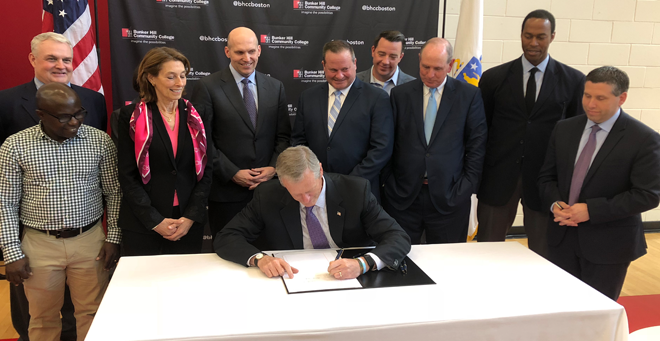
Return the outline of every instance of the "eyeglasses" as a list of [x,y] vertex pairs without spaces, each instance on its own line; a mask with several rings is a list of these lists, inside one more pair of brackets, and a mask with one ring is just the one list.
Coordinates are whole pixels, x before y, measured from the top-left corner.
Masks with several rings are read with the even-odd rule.
[[36,109],[47,114],[57,119],[61,123],[66,123],[70,122],[71,119],[74,118],[79,121],[81,121],[86,117],[87,113],[86,109],[83,107],[80,108],[82,109],[72,115],[68,114],[65,114],[55,115],[45,110],[41,109]]

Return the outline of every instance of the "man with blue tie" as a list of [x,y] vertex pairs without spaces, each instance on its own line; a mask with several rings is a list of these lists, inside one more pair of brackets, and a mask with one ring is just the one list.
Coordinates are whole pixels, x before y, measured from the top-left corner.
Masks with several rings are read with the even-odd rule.
[[357,78],[362,81],[374,85],[375,87],[383,89],[389,94],[394,87],[414,80],[415,78],[403,72],[398,66],[404,55],[405,36],[400,31],[382,31],[376,39],[371,49],[373,64],[371,68],[357,73]]
[[629,82],[628,76],[622,71],[612,66],[605,66],[592,70],[586,77],[582,105],[586,114],[558,122],[551,136],[545,160],[538,181],[543,206],[552,213],[548,221],[548,259],[552,262],[615,301],[619,298],[629,263],[647,253],[641,217],[641,213],[658,206],[660,197],[660,135],[649,127],[628,115],[620,107],[626,101]]
[[461,82],[447,76],[453,62],[453,48],[447,40],[433,37],[424,44],[419,55],[420,65],[420,79],[395,87],[390,94],[395,121],[395,138],[392,159],[386,171],[384,208],[404,229],[410,236],[413,244],[419,244],[424,231],[428,243],[462,242],[466,240],[471,202],[471,195],[477,190],[484,160],[487,131],[483,103],[479,89],[469,84]]
[[327,82],[304,91],[300,96],[297,113],[291,139],[292,145],[307,145],[317,156],[327,171],[342,174],[362,177],[370,181],[372,191],[378,200],[380,196],[379,173],[392,155],[393,125],[392,112],[387,93],[356,79],[356,59],[352,46],[343,40],[334,40],[324,45],[322,62]]

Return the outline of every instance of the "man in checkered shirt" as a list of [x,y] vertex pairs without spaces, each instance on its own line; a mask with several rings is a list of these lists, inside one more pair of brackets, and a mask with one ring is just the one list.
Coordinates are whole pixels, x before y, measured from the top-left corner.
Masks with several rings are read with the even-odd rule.
[[[30,340],[59,340],[61,330],[60,311],[63,302],[64,282],[68,282],[75,308],[76,328],[79,341],[84,339],[107,286],[110,270],[119,258],[120,229],[116,226],[121,194],[118,183],[116,149],[110,137],[104,132],[82,124],[86,113],[76,92],[64,84],[51,83],[43,86],[37,91],[37,113],[41,123],[10,136],[0,148],[0,242],[6,265],[7,279],[14,285],[24,284],[31,317],[29,333]],[[101,224],[104,200],[107,204],[108,220],[108,233],[107,238]],[[26,227],[22,242],[19,238],[19,221]]]

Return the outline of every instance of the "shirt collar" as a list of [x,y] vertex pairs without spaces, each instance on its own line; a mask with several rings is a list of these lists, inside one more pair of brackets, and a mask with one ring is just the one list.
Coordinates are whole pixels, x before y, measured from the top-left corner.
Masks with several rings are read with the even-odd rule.
[[[35,130],[35,134],[34,138],[37,139],[43,139],[50,140],[56,142],[57,142],[49,136],[43,131],[42,123],[40,120],[39,125],[38,124],[39,129]],[[76,138],[87,138],[87,129],[85,125],[81,124],[76,135],[73,139]],[[72,139],[69,139],[68,139],[62,142],[63,143],[64,143]]]
[[[442,84],[436,88],[437,93],[442,93],[446,84],[448,75],[446,77]],[[430,93],[430,88],[426,85],[424,83],[423,89],[424,87],[424,94],[426,95]]]
[[[325,209],[326,203],[326,181],[324,177],[322,176],[323,183],[322,188],[322,189],[317,200],[317,201],[314,206],[316,206],[322,209]],[[298,203],[303,210],[305,207],[302,203]]]
[[[601,129],[609,133],[611,130],[614,124],[620,115],[621,109],[619,108],[615,114],[610,118],[604,122],[602,123],[598,124]],[[587,120],[587,123],[585,127],[585,130],[589,129],[593,126],[597,124],[591,120]]]
[[256,85],[255,74],[257,73],[253,71],[252,74],[247,77],[244,77],[237,72],[230,63],[229,66],[231,72],[236,82],[237,83],[241,83],[241,82],[243,78],[247,78],[250,82]]
[[383,85],[389,81],[391,81],[393,85],[397,84],[399,73],[399,69],[398,65],[392,77],[386,81],[382,82],[376,79],[373,75],[373,70],[374,66],[372,65],[370,72],[370,83],[378,83],[382,85]]
[[[34,80],[35,85],[38,91],[38,89],[42,86],[46,84],[40,81],[40,80],[35,77]],[[71,82],[67,83],[67,86],[71,87],[71,83],[69,83]]]
[[[342,90],[339,90],[346,99],[346,97],[347,95],[355,81],[355,79],[349,86]],[[337,91],[336,87],[335,89],[328,81],[329,91],[329,97],[332,96],[335,91]]]
[[536,67],[541,73],[545,73],[549,60],[549,53],[546,57],[539,65],[535,66],[530,62],[526,59],[524,55],[522,56],[523,74],[527,74],[532,68]]

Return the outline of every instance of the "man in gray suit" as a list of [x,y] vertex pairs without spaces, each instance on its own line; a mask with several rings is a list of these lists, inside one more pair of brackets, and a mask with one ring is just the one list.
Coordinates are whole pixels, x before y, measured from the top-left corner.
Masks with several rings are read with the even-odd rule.
[[229,33],[225,52],[231,64],[226,68],[200,80],[194,89],[191,100],[202,117],[212,117],[210,126],[205,127],[215,149],[213,164],[213,180],[209,204],[209,222],[213,238],[239,212],[243,209],[252,198],[253,190],[263,182],[270,180],[275,174],[275,163],[280,152],[288,147],[291,129],[283,83],[255,70],[261,50],[255,33],[247,27],[237,27]]
[[389,94],[392,88],[413,80],[416,78],[402,72],[398,66],[404,55],[403,48],[406,39],[400,31],[383,31],[376,39],[371,49],[373,60],[373,66],[369,69],[357,73],[357,78],[362,81],[383,89]]

